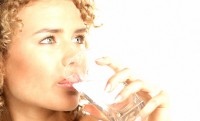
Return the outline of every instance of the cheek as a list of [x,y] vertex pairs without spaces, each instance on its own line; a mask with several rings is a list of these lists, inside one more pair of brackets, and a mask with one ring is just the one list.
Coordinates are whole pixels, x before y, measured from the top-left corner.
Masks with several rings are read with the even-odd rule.
[[8,58],[6,65],[6,82],[10,87],[12,90],[13,88],[15,89],[19,88],[24,89],[33,88],[34,86],[34,89],[40,88],[44,88],[46,85],[46,87],[52,84],[58,77],[58,75],[56,75],[56,72],[58,72],[60,66],[56,63],[60,63],[56,60],[52,58],[50,60],[50,57],[44,56],[38,52],[34,54],[33,51],[29,51],[32,52],[32,53],[25,53],[21,54],[17,53],[16,54],[10,53],[13,55]]
[[[35,98],[37,98],[39,103],[44,102],[46,102],[43,100],[49,100],[49,98],[54,98],[53,94],[57,94],[57,92],[51,90],[55,90],[55,84],[60,78],[59,73],[62,73],[62,69],[59,63],[60,63],[59,59],[51,57],[54,55],[48,56],[43,54],[37,51],[38,52],[28,51],[29,52],[33,52],[31,53],[24,52],[23,54],[18,51],[18,53],[16,50],[15,54],[10,52],[10,56],[6,62],[6,75],[5,73],[6,80],[5,78],[6,91],[9,92],[7,96],[12,99],[13,97],[28,102],[35,102]],[[44,93],[45,91],[45,95],[43,95]]]

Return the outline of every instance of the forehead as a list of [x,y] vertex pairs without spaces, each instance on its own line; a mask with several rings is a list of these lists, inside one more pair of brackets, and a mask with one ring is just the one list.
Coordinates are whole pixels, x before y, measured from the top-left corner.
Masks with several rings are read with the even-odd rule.
[[73,27],[73,25],[77,26],[82,26],[84,25],[83,21],[80,16],[80,11],[79,11],[71,0],[39,0],[37,1],[31,2],[21,9],[18,15],[21,20],[22,18],[23,28],[24,29],[30,28],[34,29],[38,29],[44,27],[52,27],[50,28],[65,27],[65,26],[68,28]]

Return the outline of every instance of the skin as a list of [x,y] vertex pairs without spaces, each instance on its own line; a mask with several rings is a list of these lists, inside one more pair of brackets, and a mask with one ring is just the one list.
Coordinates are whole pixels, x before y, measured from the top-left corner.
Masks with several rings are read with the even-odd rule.
[[[75,82],[79,81],[76,75],[80,76],[85,73],[85,60],[84,53],[80,53],[86,51],[86,41],[82,39],[86,32],[85,29],[85,25],[83,21],[80,17],[80,13],[71,0],[42,0],[38,1],[32,2],[20,10],[19,16],[23,23],[23,27],[21,32],[19,31],[13,38],[13,40],[8,49],[8,54],[5,65],[5,84],[4,88],[9,110],[13,121],[66,121],[67,115],[62,111],[71,111],[77,107],[79,99],[79,93],[73,89],[71,85],[64,85],[62,81]],[[108,66],[115,72],[111,78],[108,81],[104,91],[110,92],[120,83],[125,82],[128,84],[116,98],[116,101],[122,101],[130,95],[137,92],[145,101],[146,105],[142,111],[137,116],[144,120],[149,117],[148,121],[169,121],[168,109],[169,105],[168,98],[165,92],[159,90],[154,96],[150,94],[155,90],[150,86],[145,84],[143,81],[135,79],[132,75],[130,69],[122,67],[110,58],[104,57],[96,60],[96,63],[102,66]],[[96,117],[101,117],[102,114],[96,110],[91,106],[86,106],[85,110],[86,110]],[[90,116],[82,118],[83,121],[96,120]],[[72,76],[73,78],[68,78]]]
[[[5,64],[6,72],[5,91],[12,117],[15,119],[22,121],[27,119],[40,121],[42,119],[47,121],[48,120],[63,119],[62,113],[56,112],[53,110],[60,111],[71,111],[77,106],[79,99],[79,94],[75,90],[58,85],[58,82],[62,81],[72,74],[76,74],[77,68],[81,68],[77,71],[82,71],[85,66],[80,66],[78,58],[72,59],[73,56],[85,49],[85,41],[79,36],[84,36],[85,32],[85,26],[80,16],[79,10],[76,8],[72,1],[68,0],[46,0],[41,0],[30,4],[19,12],[19,16],[23,22],[22,32],[18,32],[10,46],[8,53],[8,57]],[[36,117],[39,119],[34,119]],[[20,115],[25,114],[27,115]]]
[[132,72],[129,68],[125,68],[111,58],[109,57],[105,57],[97,60],[96,61],[97,64],[103,66],[107,66],[111,68],[115,73],[108,81],[106,86],[105,91],[110,92],[120,83],[127,83],[127,86],[120,92],[116,98],[116,102],[120,102],[126,99],[130,95],[134,93],[137,93],[144,101],[146,103],[144,108],[140,111],[135,120],[138,121],[171,121],[170,116],[169,108],[170,108],[169,102],[169,98],[168,94],[164,91],[159,89],[153,85],[148,84],[140,80],[135,78],[132,74]]

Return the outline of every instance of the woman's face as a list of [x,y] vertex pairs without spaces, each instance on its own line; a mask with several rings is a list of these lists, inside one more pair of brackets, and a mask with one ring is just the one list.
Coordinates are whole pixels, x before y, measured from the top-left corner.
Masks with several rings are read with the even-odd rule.
[[79,77],[79,73],[83,73],[84,67],[81,62],[85,58],[80,57],[73,58],[74,55],[85,49],[84,35],[86,32],[86,28],[84,23],[80,16],[80,13],[71,0],[39,0],[41,1],[32,2],[20,10],[19,14],[19,18],[22,19],[23,26],[22,31],[17,33],[14,37],[8,51],[8,57],[6,61],[5,67],[6,71],[5,78],[5,90],[8,104],[15,107],[19,106],[21,110],[27,106],[37,107],[42,108],[56,110],[65,110],[67,111],[72,110],[78,105],[79,96],[72,86],[72,83],[80,81]]

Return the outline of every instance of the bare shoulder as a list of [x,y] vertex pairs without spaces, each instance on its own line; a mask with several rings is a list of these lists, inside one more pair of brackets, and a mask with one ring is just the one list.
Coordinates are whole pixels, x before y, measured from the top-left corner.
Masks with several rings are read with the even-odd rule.
[[94,117],[89,115],[86,115],[84,116],[79,120],[82,121],[97,121],[99,120]]

